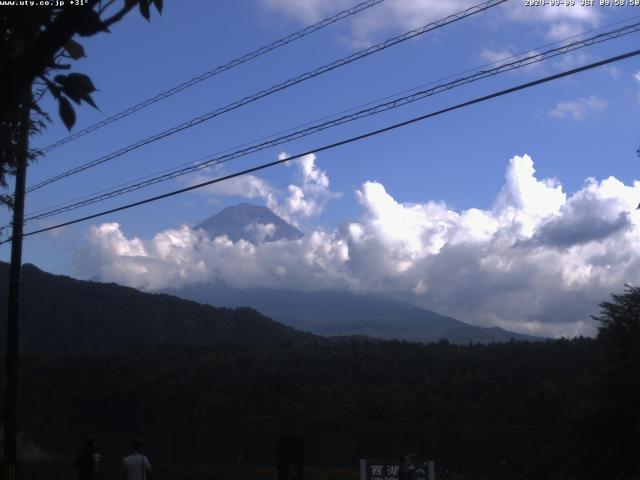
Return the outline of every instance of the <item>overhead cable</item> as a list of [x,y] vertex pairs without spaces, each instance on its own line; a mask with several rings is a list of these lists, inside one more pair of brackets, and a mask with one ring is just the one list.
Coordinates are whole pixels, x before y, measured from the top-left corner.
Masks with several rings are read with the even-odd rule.
[[121,156],[139,148],[200,124],[204,122],[290,87],[381,51],[413,38],[497,6],[509,0],[489,0],[459,12],[387,40],[295,77],[261,91],[199,116],[166,130],[124,147],[91,161],[78,166],[28,187],[26,191],[28,193]]
[[25,222],[42,219],[70,211],[106,200],[175,178],[223,163],[328,129],[366,117],[397,108],[458,87],[500,74],[529,66],[583,48],[611,40],[640,31],[640,22],[542,52],[537,52],[510,62],[502,64],[490,69],[481,70],[469,75],[385,102],[327,121],[258,143],[181,168],[166,171],[159,175],[146,178],[138,182],[115,188],[81,200],[48,209],[26,216]]
[[189,80],[140,102],[85,128],[63,138],[38,150],[45,153],[97,130],[105,126],[115,122],[158,102],[170,97],[184,90],[231,69],[248,62],[265,54],[300,39],[339,21],[361,12],[386,0],[367,0],[320,21],[253,51],[194,77]]
[[416,92],[429,86],[435,85],[471,72],[477,72],[513,59],[521,59],[528,55],[539,52],[543,49],[556,45],[564,44],[570,40],[603,30],[640,18],[639,14],[585,31],[530,49],[521,51],[488,63],[446,76],[390,95],[386,95],[329,115],[299,124],[295,126],[236,145],[217,152],[167,168],[125,181],[116,185],[60,202],[28,213],[30,216],[62,206],[73,204],[86,199],[149,179],[171,172],[177,171],[186,166],[198,164],[205,161],[213,156],[218,156],[232,151],[277,137],[330,119],[335,119],[348,113],[353,112],[386,100],[392,99],[411,92]]
[[[313,153],[318,153],[356,142],[413,124],[434,117],[456,110],[539,85],[629,58],[640,55],[639,49],[599,61],[512,87],[445,108],[440,110],[419,116],[379,129],[355,136],[281,159],[266,163],[227,175],[176,190],[110,209],[44,228],[25,233],[21,236],[25,237],[67,226],[157,201],[183,193],[225,181],[294,160]],[[0,243],[4,244],[12,240],[10,238]]]

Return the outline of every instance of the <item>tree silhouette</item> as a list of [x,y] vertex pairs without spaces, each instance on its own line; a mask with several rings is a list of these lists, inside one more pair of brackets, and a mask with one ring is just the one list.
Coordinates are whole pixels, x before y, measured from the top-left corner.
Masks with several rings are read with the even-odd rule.
[[601,311],[600,316],[592,317],[600,323],[597,338],[600,349],[600,374],[602,381],[600,392],[600,408],[593,418],[599,438],[606,439],[606,443],[597,448],[606,464],[617,465],[618,470],[631,474],[640,472],[640,464],[637,453],[637,446],[640,442],[640,414],[638,407],[640,400],[640,287],[627,286],[622,294],[612,294],[612,301],[600,303]]
[[607,359],[618,367],[631,368],[640,365],[640,326],[640,288],[627,285],[623,294],[612,294],[612,301],[600,303],[601,311],[600,316],[592,317],[600,323],[598,330],[598,339],[602,345]]
[[[45,127],[49,117],[36,103],[47,91],[56,99],[60,118],[68,129],[72,128],[77,118],[72,102],[78,105],[85,103],[97,107],[91,96],[96,89],[90,77],[78,72],[60,73],[71,69],[70,62],[85,57],[84,47],[76,38],[90,37],[102,32],[109,32],[109,27],[119,21],[136,6],[148,21],[152,4],[161,13],[164,0],[84,0],[81,5],[67,1],[58,6],[52,1],[50,6],[6,6],[0,9],[0,139],[0,187],[6,188],[6,176],[14,174],[17,160],[16,149],[19,125],[20,109],[26,106],[36,114],[35,127],[30,129],[30,133]],[[11,196],[2,195],[0,202],[11,206]],[[31,151],[28,157],[29,162],[37,157],[37,152]],[[37,88],[35,101],[31,95],[31,90]]]

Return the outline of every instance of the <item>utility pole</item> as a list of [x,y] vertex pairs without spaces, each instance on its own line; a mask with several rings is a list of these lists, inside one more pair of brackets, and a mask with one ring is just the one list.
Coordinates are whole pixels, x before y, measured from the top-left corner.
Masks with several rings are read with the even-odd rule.
[[11,257],[9,281],[7,324],[6,369],[5,414],[4,425],[4,448],[5,480],[16,480],[17,447],[18,373],[18,353],[20,306],[20,290],[22,259],[22,251],[25,189],[29,142],[31,85],[24,94],[16,128],[19,128],[14,200],[11,245]]

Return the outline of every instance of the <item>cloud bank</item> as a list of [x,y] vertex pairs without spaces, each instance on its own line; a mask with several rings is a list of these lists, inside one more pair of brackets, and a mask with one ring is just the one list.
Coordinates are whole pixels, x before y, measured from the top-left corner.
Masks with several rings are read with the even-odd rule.
[[[351,39],[356,44],[366,44],[371,42],[371,38],[390,29],[413,29],[481,3],[476,0],[388,0],[383,3],[360,13],[350,20]],[[600,16],[598,9],[576,5],[570,8],[559,8],[548,5],[540,7],[526,7],[523,2],[509,2],[500,9],[504,14],[504,19],[516,23],[527,23],[541,25],[546,29],[544,34],[547,39],[554,40],[562,39],[580,32],[587,28],[598,24]],[[262,0],[262,5],[267,9],[294,19],[305,24],[311,24],[342,10],[352,7],[356,2],[349,0]]]
[[[556,179],[536,179],[533,161],[528,155],[512,157],[507,166],[504,185],[489,209],[454,210],[442,202],[398,203],[380,182],[366,181],[355,193],[362,214],[332,231],[315,228],[298,240],[264,243],[232,242],[225,236],[213,238],[184,226],[164,231],[147,240],[127,236],[116,222],[92,226],[86,234],[86,246],[77,256],[78,273],[147,290],[156,290],[192,282],[222,280],[236,287],[265,286],[310,290],[323,289],[345,289],[393,296],[478,325],[504,327],[515,331],[554,336],[592,334],[595,327],[589,316],[598,312],[597,304],[629,283],[640,283],[640,211],[635,209],[640,198],[640,181],[628,186],[613,177],[598,181],[590,177],[580,190],[569,196]],[[319,186],[329,182],[317,173],[311,175]]]

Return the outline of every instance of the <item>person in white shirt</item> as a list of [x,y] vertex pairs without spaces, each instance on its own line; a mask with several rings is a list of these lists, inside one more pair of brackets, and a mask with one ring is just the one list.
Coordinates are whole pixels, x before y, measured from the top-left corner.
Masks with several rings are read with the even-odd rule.
[[127,480],[151,480],[151,466],[149,460],[142,452],[144,445],[143,439],[136,439],[133,443],[133,453],[123,459],[122,466],[123,477]]

